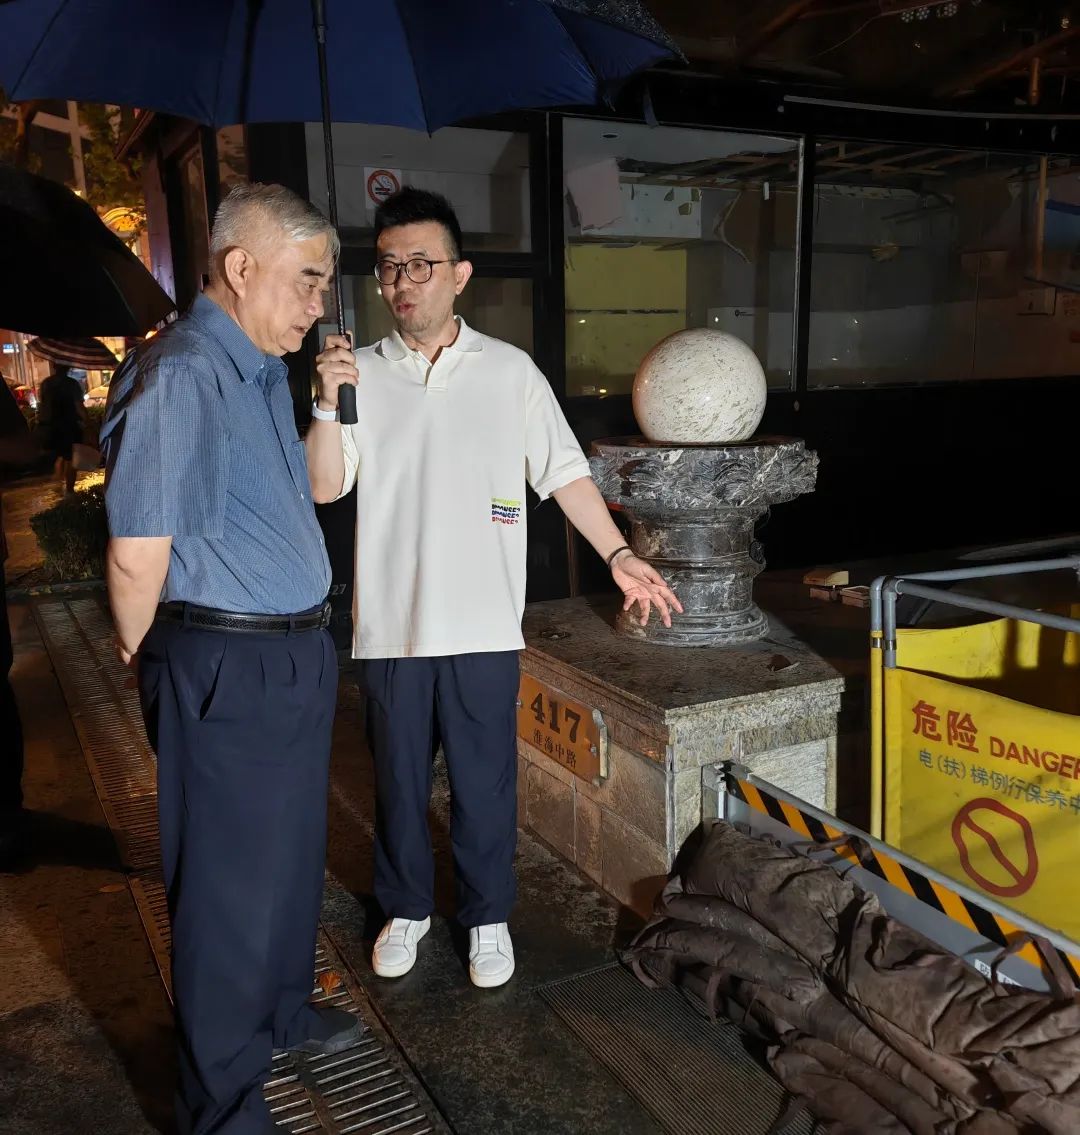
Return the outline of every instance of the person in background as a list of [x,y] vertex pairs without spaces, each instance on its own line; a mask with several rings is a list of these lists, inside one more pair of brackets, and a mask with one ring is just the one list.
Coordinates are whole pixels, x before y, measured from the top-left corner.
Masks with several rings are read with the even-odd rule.
[[72,457],[73,446],[82,440],[87,421],[82,388],[66,366],[55,365],[53,370],[41,385],[39,393],[38,430],[42,447],[54,457],[54,472],[68,494],[74,492],[76,472]]
[[[2,503],[0,501],[0,869],[16,855],[25,823],[21,782],[23,767],[23,732],[18,708],[10,678],[14,656],[6,593],[5,561],[8,556],[3,524]],[[26,421],[7,382],[0,375],[0,471],[7,467],[29,464],[38,453]]]
[[[374,946],[373,968],[382,977],[400,977],[412,968],[434,906],[434,868],[427,814],[432,785],[432,749],[436,728],[443,741],[451,789],[451,832],[458,894],[457,919],[469,932],[469,978],[478,987],[499,987],[511,978],[516,964],[507,922],[515,899],[516,795],[516,710],[526,577],[526,482],[542,500],[550,496],[609,566],[627,609],[637,604],[643,623],[654,605],[665,623],[682,607],[661,576],[626,545],[593,481],[586,460],[544,376],[524,351],[470,328],[453,310],[473,271],[462,255],[460,223],[447,199],[407,186],[381,204],[375,214],[376,276],[396,329],[379,343],[354,353],[343,337],[330,336],[318,361],[319,391],[306,441],[315,500],[329,502],[357,487],[356,619],[353,655],[363,660],[368,726],[376,772],[375,895],[388,919]],[[343,427],[337,422],[338,388],[357,381],[358,424]]]

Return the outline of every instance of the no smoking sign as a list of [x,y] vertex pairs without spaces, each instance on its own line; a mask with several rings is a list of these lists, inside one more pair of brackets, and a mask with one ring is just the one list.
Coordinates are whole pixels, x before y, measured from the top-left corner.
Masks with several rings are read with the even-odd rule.
[[366,196],[366,203],[368,210],[372,211],[385,200],[401,188],[401,171],[396,169],[368,167],[364,169]]

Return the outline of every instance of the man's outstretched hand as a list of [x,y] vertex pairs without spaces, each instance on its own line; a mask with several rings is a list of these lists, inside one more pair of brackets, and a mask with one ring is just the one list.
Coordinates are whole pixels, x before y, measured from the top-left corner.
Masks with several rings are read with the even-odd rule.
[[664,579],[651,565],[628,550],[615,557],[611,565],[612,577],[624,594],[624,611],[628,611],[636,602],[640,612],[638,620],[643,627],[647,624],[651,608],[654,604],[665,627],[671,627],[671,611],[683,613],[682,605]]

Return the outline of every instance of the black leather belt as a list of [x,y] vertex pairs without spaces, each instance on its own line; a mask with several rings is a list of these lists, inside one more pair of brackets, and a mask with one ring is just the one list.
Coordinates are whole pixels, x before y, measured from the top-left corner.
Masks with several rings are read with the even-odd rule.
[[331,609],[329,601],[308,611],[286,615],[249,614],[225,611],[182,602],[168,602],[160,605],[157,610],[157,618],[168,622],[201,628],[244,633],[286,634],[327,628],[330,623]]

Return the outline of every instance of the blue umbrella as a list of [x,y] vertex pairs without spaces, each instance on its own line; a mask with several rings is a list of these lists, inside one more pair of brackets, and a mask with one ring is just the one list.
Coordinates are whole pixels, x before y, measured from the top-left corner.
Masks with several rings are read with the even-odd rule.
[[[325,0],[330,99],[337,119],[431,131],[454,122],[516,108],[596,104],[614,83],[678,51],[637,0]],[[0,82],[10,99],[59,98],[151,108],[213,125],[278,121],[317,121],[322,115],[319,68],[312,46],[313,6],[310,0],[10,0],[0,4]]]
[[[0,4],[0,84],[13,101],[56,98],[150,108],[214,125],[270,121],[324,121],[331,221],[337,224],[330,114],[341,120],[401,126],[430,131],[460,120],[521,108],[594,104],[608,97],[617,82],[679,52],[637,0],[77,0],[7,0]],[[339,330],[345,331],[338,285]],[[310,51],[313,25],[318,52]]]

